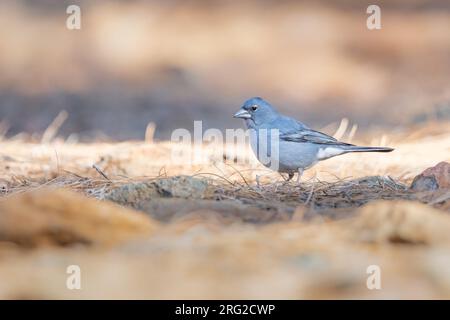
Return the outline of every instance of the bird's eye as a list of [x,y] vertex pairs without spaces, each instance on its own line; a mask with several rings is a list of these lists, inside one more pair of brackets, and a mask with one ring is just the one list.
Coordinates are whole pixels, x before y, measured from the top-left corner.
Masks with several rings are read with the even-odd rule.
[[256,105],[252,105],[251,107],[252,111],[256,111],[258,108],[258,106]]

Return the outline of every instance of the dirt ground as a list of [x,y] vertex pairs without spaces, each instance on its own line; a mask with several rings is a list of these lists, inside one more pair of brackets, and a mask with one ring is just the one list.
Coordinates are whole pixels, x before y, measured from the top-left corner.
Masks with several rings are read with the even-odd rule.
[[[330,159],[307,171],[301,183],[285,182],[279,175],[260,166],[245,147],[228,148],[223,152],[213,145],[207,145],[200,151],[206,160],[198,164],[171,162],[173,150],[185,150],[187,146],[169,142],[77,143],[57,139],[48,143],[32,143],[18,139],[7,139],[0,142],[0,298],[135,298],[139,299],[218,298],[283,298],[292,299],[317,298],[450,298],[450,194],[448,188],[420,192],[410,188],[413,178],[425,169],[450,159],[450,128],[441,123],[401,133],[363,137],[354,143],[385,144],[397,149],[391,154],[355,154]],[[72,265],[79,266],[81,271],[81,290],[67,289],[67,268]],[[369,290],[367,286],[369,266],[379,266],[381,273],[381,289]],[[237,160],[247,155],[251,161],[243,165]]]

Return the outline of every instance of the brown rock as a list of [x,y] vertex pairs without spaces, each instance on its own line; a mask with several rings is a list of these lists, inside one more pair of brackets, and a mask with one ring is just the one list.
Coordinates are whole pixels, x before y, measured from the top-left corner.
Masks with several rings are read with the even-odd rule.
[[0,241],[6,241],[25,246],[36,246],[42,244],[68,245],[78,243],[87,244],[110,245],[136,237],[150,235],[158,227],[158,223],[147,216],[138,212],[118,206],[109,202],[92,199],[64,189],[43,189],[12,196],[0,202]]
[[433,167],[427,169],[417,176],[414,179],[411,185],[411,189],[418,191],[430,191],[440,189],[446,189],[450,188],[450,163],[446,162],[441,162]]

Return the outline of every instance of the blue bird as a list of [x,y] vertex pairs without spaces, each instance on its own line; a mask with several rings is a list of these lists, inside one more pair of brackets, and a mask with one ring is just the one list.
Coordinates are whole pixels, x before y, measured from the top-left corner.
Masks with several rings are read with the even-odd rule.
[[250,141],[252,148],[260,162],[267,167],[274,169],[279,172],[288,174],[287,182],[292,179],[295,173],[298,173],[298,180],[299,182],[304,170],[310,168],[318,162],[336,156],[352,152],[390,152],[394,150],[393,148],[383,147],[363,147],[341,142],[330,136],[315,130],[311,129],[304,124],[292,118],[283,115],[277,112],[271,104],[259,97],[255,97],[246,101],[242,107],[234,115],[235,118],[240,118],[244,120],[247,127],[250,131]]

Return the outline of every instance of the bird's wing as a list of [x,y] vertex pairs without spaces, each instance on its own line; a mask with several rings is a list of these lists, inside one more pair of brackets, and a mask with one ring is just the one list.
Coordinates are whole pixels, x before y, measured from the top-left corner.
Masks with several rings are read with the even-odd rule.
[[318,144],[331,145],[351,145],[346,143],[341,142],[330,136],[320,132],[311,129],[306,127],[300,129],[290,130],[280,134],[280,139],[285,141],[298,142],[306,142]]

